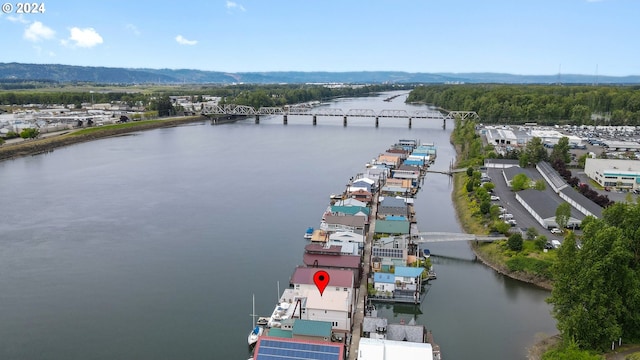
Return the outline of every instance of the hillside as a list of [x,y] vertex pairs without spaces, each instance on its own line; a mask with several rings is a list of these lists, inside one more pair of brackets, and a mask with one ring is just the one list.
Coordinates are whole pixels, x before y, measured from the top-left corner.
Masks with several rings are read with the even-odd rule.
[[615,77],[573,74],[551,75],[520,75],[497,73],[415,73],[392,71],[332,72],[254,72],[230,73],[189,69],[136,69],[105,67],[94,67],[51,64],[0,63],[0,81],[5,80],[15,81],[24,80],[28,81],[41,80],[60,82],[86,82],[116,84],[167,84],[186,83],[195,84],[212,83],[216,84],[249,83],[263,84],[270,83],[446,83],[482,83],[543,84],[555,83],[590,84],[594,83],[605,84],[640,84],[640,76]]

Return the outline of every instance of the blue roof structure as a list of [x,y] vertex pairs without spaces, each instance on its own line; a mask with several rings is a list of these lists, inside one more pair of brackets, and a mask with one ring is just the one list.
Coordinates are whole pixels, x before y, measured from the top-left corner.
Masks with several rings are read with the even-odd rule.
[[424,268],[420,267],[397,267],[396,266],[394,275],[396,276],[409,277],[417,277],[421,275],[424,270]]
[[374,283],[395,283],[395,275],[393,274],[387,273],[375,272],[374,275]]
[[424,165],[424,161],[419,159],[405,159],[403,163],[404,165],[415,166],[422,166]]
[[343,347],[339,344],[334,344],[330,342],[320,342],[302,341],[290,339],[285,339],[265,337],[260,337],[255,349],[253,358],[256,360],[290,360],[294,359],[305,360],[344,360]]
[[332,323],[327,321],[319,321],[299,319],[295,319],[292,332],[295,335],[314,336],[319,337],[330,338],[332,331]]

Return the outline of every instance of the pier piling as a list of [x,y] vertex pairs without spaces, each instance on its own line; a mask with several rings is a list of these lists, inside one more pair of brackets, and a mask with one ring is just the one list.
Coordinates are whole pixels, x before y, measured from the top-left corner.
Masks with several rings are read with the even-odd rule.
[[375,127],[378,128],[379,126],[379,119],[376,115],[375,120]]
[[318,116],[314,115],[313,114],[312,123],[314,126],[317,125],[317,117]]
[[287,115],[283,115],[283,123],[285,126],[288,122],[288,120]]
[[344,116],[343,119],[343,126],[346,127],[347,125],[347,116]]
[[408,126],[409,130],[410,129],[412,128],[412,119],[413,118],[409,117]]
[[255,115],[255,124],[259,124],[259,115]]

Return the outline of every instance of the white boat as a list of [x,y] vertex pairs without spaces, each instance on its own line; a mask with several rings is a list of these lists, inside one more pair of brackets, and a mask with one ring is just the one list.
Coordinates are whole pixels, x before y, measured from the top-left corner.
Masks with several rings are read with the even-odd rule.
[[304,235],[304,238],[307,239],[311,239],[314,231],[314,228],[312,227],[308,227]]
[[[259,325],[255,325],[255,326],[251,331],[248,336],[248,345],[250,346],[254,344],[258,341],[258,338],[262,335],[264,331],[264,327],[263,327]],[[256,323],[255,318],[256,317],[255,310],[255,295],[253,295],[252,302],[252,313],[251,315],[253,319],[253,324],[255,324]]]
[[249,333],[248,338],[248,345],[252,345],[256,343],[257,342],[259,337],[263,334],[264,330],[264,328],[260,326],[255,326],[253,330]]

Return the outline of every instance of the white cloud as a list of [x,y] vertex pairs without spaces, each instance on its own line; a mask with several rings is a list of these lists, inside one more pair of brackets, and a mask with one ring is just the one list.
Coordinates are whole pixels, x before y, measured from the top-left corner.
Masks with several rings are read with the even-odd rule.
[[185,38],[181,35],[179,35],[175,37],[175,39],[179,44],[184,45],[195,45],[199,42],[196,40],[189,40]]
[[30,41],[37,42],[44,39],[50,39],[54,37],[55,33],[52,29],[44,25],[40,21],[36,21],[29,25],[25,30],[23,37]]
[[67,40],[73,41],[75,46],[89,48],[93,47],[99,44],[103,43],[103,38],[92,28],[86,28],[82,29],[77,27],[70,28],[70,35],[69,39],[62,42],[65,46],[70,42]]
[[140,30],[134,25],[132,24],[129,24],[125,25],[126,28],[127,29],[133,33],[134,35],[138,36],[142,35],[141,34]]
[[19,14],[21,15],[15,16],[11,15],[7,16],[7,20],[8,20],[15,23],[15,22],[24,24],[28,24],[29,22],[28,20],[24,19],[24,18],[23,14]]
[[242,11],[245,11],[245,9],[242,5],[235,3],[237,2],[230,1],[226,1],[226,5],[227,9],[231,10],[234,9],[238,9]]

